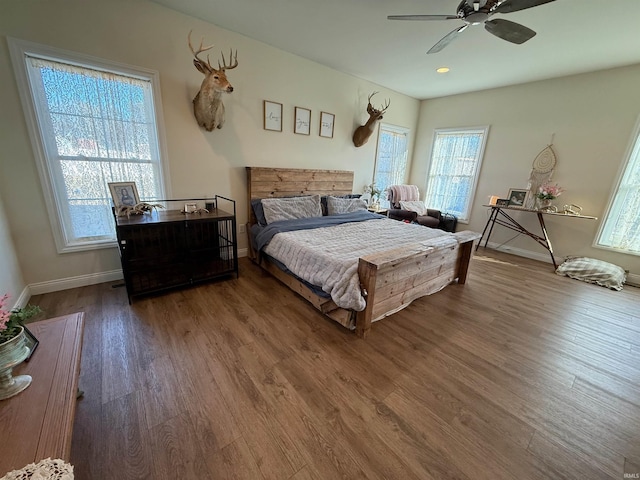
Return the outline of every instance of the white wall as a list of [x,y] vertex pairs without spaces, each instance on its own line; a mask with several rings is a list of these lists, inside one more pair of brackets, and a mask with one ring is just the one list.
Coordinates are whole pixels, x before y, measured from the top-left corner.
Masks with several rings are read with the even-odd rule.
[[[418,132],[410,179],[424,190],[434,128],[490,125],[487,146],[468,228],[481,232],[487,220],[487,208],[482,207],[490,195],[506,196],[509,188],[525,188],[535,156],[549,144],[554,133],[553,146],[558,159],[553,179],[567,190],[553,202],[559,205],[574,203],[584,207],[583,214],[599,217],[597,221],[546,216],[545,219],[558,261],[567,255],[583,255],[615,263],[640,275],[640,257],[615,253],[592,247],[600,223],[631,137],[635,123],[640,113],[640,96],[636,93],[640,80],[640,65],[425,101],[421,105]],[[547,252],[530,238],[521,236],[505,244],[506,248],[520,249],[542,259],[549,259]],[[539,232],[536,215],[515,212],[514,218],[534,231]],[[500,244],[510,239],[516,233],[497,225],[490,241]]]
[[26,286],[23,280],[22,274],[15,251],[12,239],[9,231],[2,200],[0,197],[0,255],[2,268],[0,270],[0,297],[7,293],[10,297],[8,305],[11,310],[14,306],[23,306],[20,298],[24,291]]
[[[355,126],[366,119],[366,97],[374,90],[381,91],[373,100],[391,99],[391,105],[383,121],[413,129],[418,121],[419,101],[333,70],[144,0],[31,0],[23,2],[0,0],[0,105],[0,163],[3,174],[0,178],[0,194],[5,202],[8,225],[15,240],[17,256],[27,284],[112,271],[120,268],[116,248],[60,255],[56,251],[43,198],[6,41],[9,36],[122,63],[154,69],[160,72],[164,118],[170,175],[169,187],[174,199],[215,193],[237,199],[240,224],[247,220],[245,166],[257,166],[343,169],[355,171],[355,192],[371,181],[375,152],[375,137],[359,149],[352,145],[351,136]],[[216,43],[211,62],[220,50],[238,49],[239,67],[227,73],[236,91],[225,97],[227,122],[221,130],[208,133],[198,127],[193,117],[191,101],[199,89],[202,76],[194,67],[187,43],[187,34],[192,28],[194,41],[204,35],[206,44]],[[284,104],[284,132],[278,133],[262,130],[262,102],[264,98]],[[292,134],[294,105],[312,109],[312,135],[306,136]],[[317,133],[320,110],[336,114],[334,139],[320,138]],[[239,248],[246,248],[246,238],[241,238]]]

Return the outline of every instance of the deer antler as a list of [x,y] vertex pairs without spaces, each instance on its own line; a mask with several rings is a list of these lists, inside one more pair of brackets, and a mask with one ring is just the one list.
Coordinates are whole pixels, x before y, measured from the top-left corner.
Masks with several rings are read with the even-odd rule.
[[209,50],[214,46],[213,44],[207,47],[203,47],[203,37],[201,40],[198,50],[196,51],[192,45],[191,40],[191,35],[192,31],[190,31],[188,35],[188,43],[189,47],[195,58],[194,63],[198,62],[197,63],[204,68],[210,71],[214,70],[209,61],[209,57],[207,55],[207,60],[206,62],[198,56],[199,54]]
[[390,104],[390,99],[387,99],[385,103],[385,104],[384,108],[383,108],[378,112],[383,113],[389,108]]
[[379,92],[375,92],[375,91],[368,96],[368,101],[369,105],[371,103],[371,99],[374,95],[378,93]]
[[238,66],[237,57],[237,49],[235,54],[234,56],[233,51],[234,50],[230,49],[230,62],[233,61],[233,65],[227,65],[226,62],[225,58],[223,53],[221,51],[222,61],[223,59],[223,64],[221,67],[219,62],[218,60],[218,64],[219,70],[225,71],[226,70],[235,68]]

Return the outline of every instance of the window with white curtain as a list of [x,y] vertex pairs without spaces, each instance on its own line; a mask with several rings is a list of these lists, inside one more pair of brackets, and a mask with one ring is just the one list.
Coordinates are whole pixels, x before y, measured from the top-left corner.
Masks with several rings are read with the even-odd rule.
[[629,254],[640,255],[640,119],[639,119],[627,153],[625,165],[617,182],[615,192],[610,201],[604,221],[600,228],[595,246]]
[[382,123],[379,127],[377,149],[373,183],[382,191],[392,185],[401,184],[405,183],[408,159],[408,138],[409,130],[405,128]]
[[107,183],[131,181],[136,183],[141,200],[149,201],[164,197],[161,161],[154,96],[157,83],[154,72],[140,71],[99,61],[97,65],[89,59],[12,39],[11,46],[18,82],[22,87],[23,101],[31,129],[45,196],[50,196],[52,223],[58,251],[63,252],[112,246],[115,239],[115,232],[111,198]]
[[474,196],[484,152],[485,145],[489,127],[449,129],[435,129],[430,164],[427,178],[426,205],[431,208],[455,215],[461,223],[469,222],[472,201]]

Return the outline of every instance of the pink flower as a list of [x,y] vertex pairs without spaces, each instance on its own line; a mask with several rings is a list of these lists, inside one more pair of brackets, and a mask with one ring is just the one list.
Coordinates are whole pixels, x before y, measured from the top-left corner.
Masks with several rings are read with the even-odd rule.
[[10,319],[11,315],[10,311],[4,309],[5,306],[9,297],[6,293],[0,299],[0,332],[6,328],[7,324]]
[[564,189],[557,184],[551,185],[553,184],[545,183],[539,187],[538,192],[536,195],[539,199],[553,200],[562,193],[564,192]]

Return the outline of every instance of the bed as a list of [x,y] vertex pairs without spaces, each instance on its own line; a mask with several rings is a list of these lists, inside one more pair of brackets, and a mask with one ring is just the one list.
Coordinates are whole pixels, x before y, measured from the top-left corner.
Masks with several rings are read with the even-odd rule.
[[[335,226],[319,227],[311,232],[286,232],[274,234],[265,247],[257,245],[256,238],[264,235],[263,221],[259,222],[252,204],[260,203],[261,199],[269,199],[315,195],[336,197],[349,196],[353,191],[353,171],[278,168],[246,167],[248,198],[248,230],[250,234],[249,257],[265,270],[308,301],[323,314],[347,328],[354,329],[359,337],[364,338],[369,334],[373,323],[406,307],[415,299],[438,292],[451,283],[465,284],[474,243],[480,239],[480,234],[468,231],[453,234],[416,225],[410,225],[363,211],[345,215],[354,217],[354,222],[335,218]],[[355,235],[359,238],[376,238],[388,230],[393,238],[408,236],[401,247],[394,241],[387,241],[383,248],[364,245],[364,254],[352,259],[355,282],[350,280],[354,292],[346,292],[347,297],[359,299],[358,307],[349,307],[340,296],[333,298],[326,293],[331,288],[321,285],[315,288],[299,274],[294,265],[287,265],[288,258],[277,257],[285,252],[300,250],[302,245],[317,241],[325,241],[323,235],[344,238]],[[302,236],[297,245],[287,246],[284,240],[295,241],[298,235]],[[328,249],[310,245],[308,254]],[[314,262],[329,263],[328,256],[316,258]],[[359,228],[372,228],[377,234],[365,233]],[[419,233],[421,237],[412,241],[411,234]],[[270,227],[278,224],[287,222],[273,222]]]

